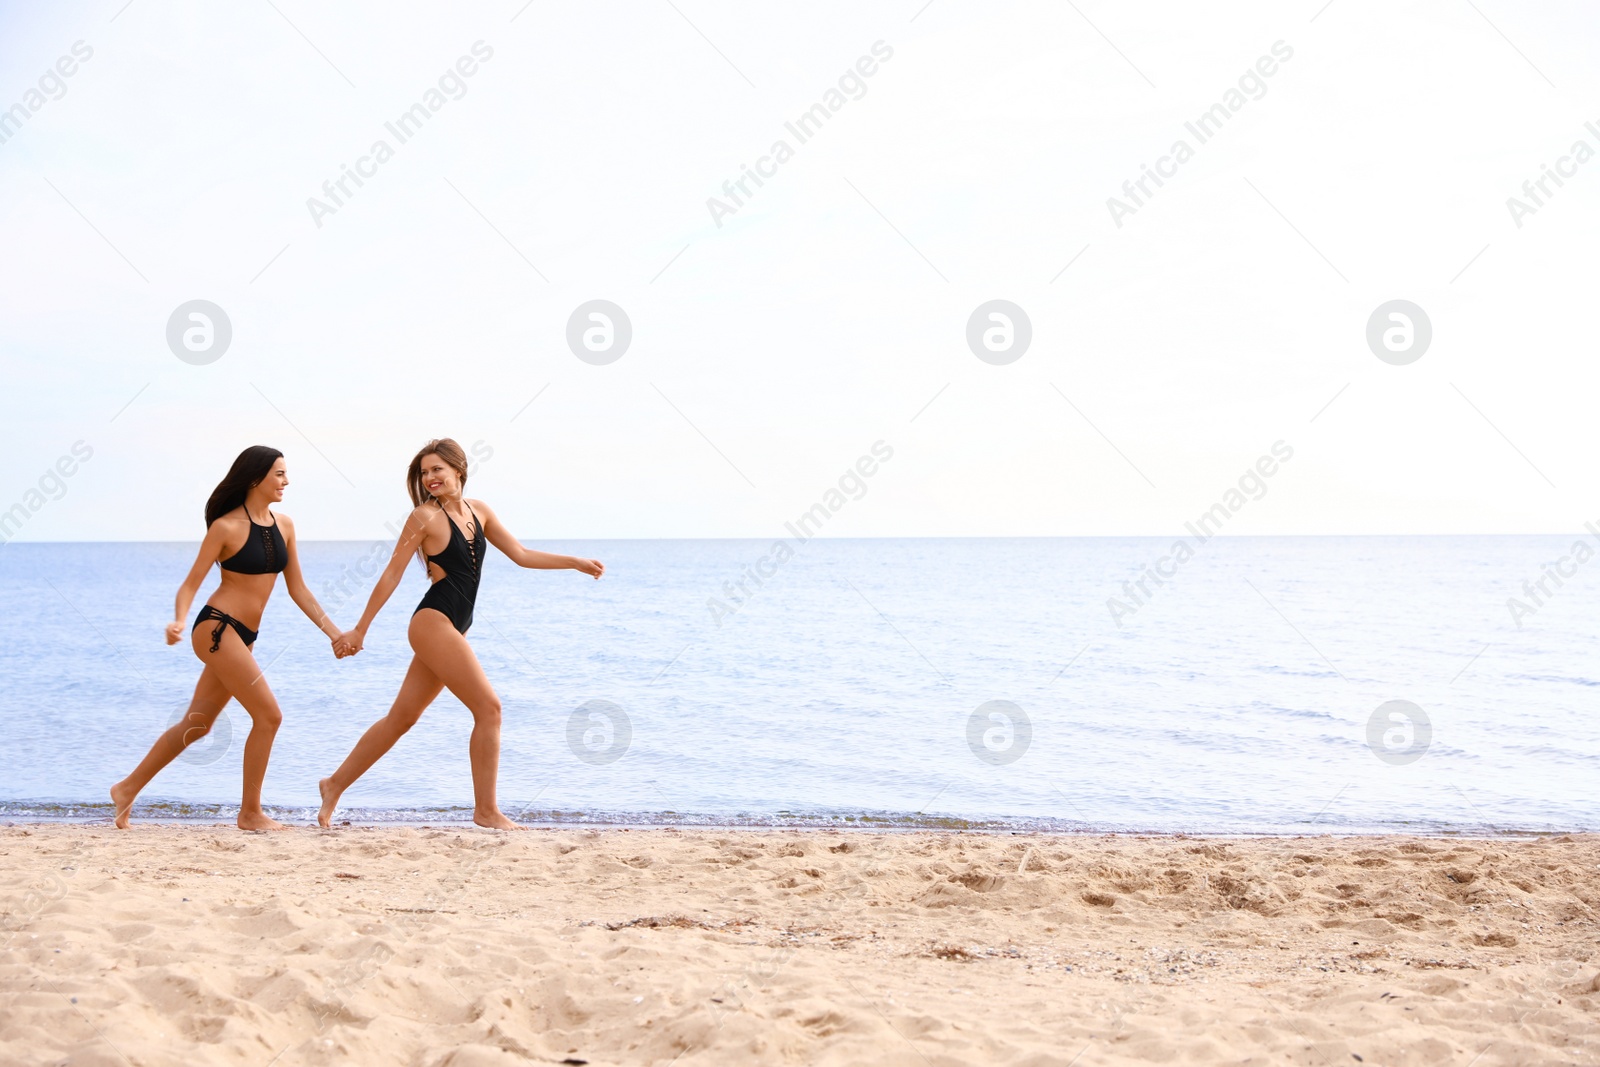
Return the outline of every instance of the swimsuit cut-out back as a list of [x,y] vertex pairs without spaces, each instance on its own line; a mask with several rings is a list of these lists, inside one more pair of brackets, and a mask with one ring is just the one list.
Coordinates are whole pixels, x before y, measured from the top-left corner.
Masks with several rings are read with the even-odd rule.
[[470,628],[481,571],[483,530],[474,510],[467,504],[473,523],[474,536],[469,540],[446,512],[445,517],[450,527],[450,541],[439,553],[426,556],[427,560],[440,568],[444,576],[432,584],[414,612],[432,608],[444,614],[462,635]]

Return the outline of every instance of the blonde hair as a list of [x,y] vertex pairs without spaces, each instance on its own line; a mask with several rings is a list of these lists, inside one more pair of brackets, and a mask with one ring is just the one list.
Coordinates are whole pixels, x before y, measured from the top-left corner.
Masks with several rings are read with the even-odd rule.
[[[450,438],[439,438],[428,441],[411,460],[407,473],[407,489],[415,507],[437,499],[424,487],[422,475],[422,461],[428,454],[436,454],[457,473],[463,493],[468,475],[468,465],[465,452],[455,440]],[[427,564],[425,553],[419,543],[417,555],[426,570]]]
[[457,473],[463,492],[468,476],[468,465],[465,452],[457,442],[450,438],[432,439],[416,454],[410,463],[407,474],[407,487],[414,506],[420,506],[435,499],[422,483],[422,461],[428,454],[436,454]]

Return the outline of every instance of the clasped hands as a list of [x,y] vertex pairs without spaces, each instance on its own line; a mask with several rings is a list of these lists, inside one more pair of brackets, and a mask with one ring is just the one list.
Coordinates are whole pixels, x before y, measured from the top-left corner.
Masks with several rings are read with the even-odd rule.
[[330,639],[335,657],[341,659],[362,652],[364,636],[359,630],[352,629]]

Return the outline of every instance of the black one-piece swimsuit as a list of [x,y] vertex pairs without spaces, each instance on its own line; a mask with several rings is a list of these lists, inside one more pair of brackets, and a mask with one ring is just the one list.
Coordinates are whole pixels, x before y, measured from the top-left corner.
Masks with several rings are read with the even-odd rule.
[[469,541],[449,515],[444,515],[450,527],[450,539],[443,551],[425,558],[442,569],[444,576],[432,584],[413,613],[429,607],[444,614],[461,634],[465,634],[471,625],[481,569],[481,545],[483,538],[481,523],[469,504],[468,509],[473,521],[474,537]]

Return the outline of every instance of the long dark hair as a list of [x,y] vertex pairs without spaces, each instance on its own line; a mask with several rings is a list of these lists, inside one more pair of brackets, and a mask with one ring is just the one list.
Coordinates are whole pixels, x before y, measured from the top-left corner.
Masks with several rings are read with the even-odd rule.
[[230,511],[244,504],[249,490],[262,482],[283,455],[279,450],[263,445],[249,446],[238,455],[227,473],[214,490],[204,507],[207,527]]

